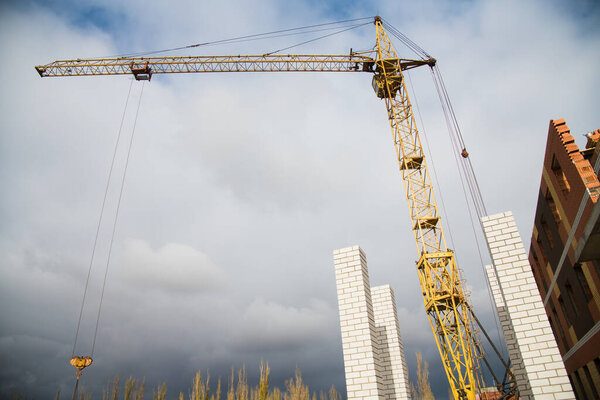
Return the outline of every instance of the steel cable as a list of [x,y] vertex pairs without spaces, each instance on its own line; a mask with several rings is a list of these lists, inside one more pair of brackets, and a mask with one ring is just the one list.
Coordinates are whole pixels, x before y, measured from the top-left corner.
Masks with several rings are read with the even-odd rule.
[[[240,36],[232,38],[193,44],[165,49],[123,54],[110,56],[108,57],[135,57],[162,53],[186,49],[210,46],[221,44],[239,43],[247,41],[267,39],[277,37],[311,33],[331,29],[336,29],[340,26],[328,28],[308,30],[314,28],[321,28],[326,26],[339,25],[351,22],[363,21],[367,19],[371,19],[374,17],[363,17],[361,18],[351,19],[326,23],[305,26],[301,27],[278,30],[264,33],[255,34]],[[105,57],[96,57],[99,58],[107,58]],[[283,33],[287,35],[279,35]]]
[[413,51],[420,57],[424,60],[432,57],[426,52],[426,51],[413,41],[393,26],[385,20],[382,20],[383,24],[385,28],[404,44]]
[[112,159],[110,166],[103,199],[99,218],[92,250],[84,292],[81,305],[72,352],[72,358],[75,354],[76,346],[78,339],[83,312],[89,284],[90,277],[98,241],[100,228],[102,223],[107,197],[115,162],[117,152],[119,145],[124,122],[130,96],[133,83],[133,78],[131,81],[128,92],[121,120],[118,132]]
[[[428,140],[428,135],[426,134],[425,125],[420,110],[410,73],[405,71],[405,76],[408,76],[408,80],[411,91],[411,96],[420,122],[421,130],[420,132],[425,140],[426,145],[425,148],[426,153],[432,168],[434,181],[437,188],[442,209],[443,216],[446,221],[450,221],[446,209],[443,194],[439,182],[435,166],[434,159],[431,155],[431,147]],[[455,247],[451,226],[448,222],[446,225],[449,237],[449,242],[454,249]]]
[[[459,156],[466,147],[460,131],[456,117],[451,105],[448,94],[442,79],[437,65],[431,69],[432,78],[441,103],[449,134],[453,147],[453,155],[459,171],[460,180],[466,204],[469,204],[467,193],[468,190],[479,221],[479,225],[481,228],[481,218],[487,214],[479,186],[476,179],[472,165],[468,157]],[[485,274],[483,257],[472,212],[471,207],[467,207],[481,267]],[[493,313],[499,343],[503,342],[500,334],[501,330],[499,326],[499,317],[497,313]],[[488,296],[493,310],[495,308],[489,280],[485,278]],[[502,347],[502,354],[506,357],[504,345]]]
[[142,87],[139,98],[132,131],[126,158],[121,184],[113,226],[105,270],[104,278],[98,310],[95,329],[90,357],[93,357],[99,324],[106,284],[107,278],[112,252],[116,230],[120,207],[123,195],[126,178],[131,152],[134,137],[144,88],[146,83],[142,81]]
[[[438,66],[434,65],[431,69],[433,79],[441,104],[453,149],[453,154],[458,168],[462,188],[466,204],[469,204],[467,193],[468,190],[473,206],[480,221],[487,213],[479,185],[477,181],[471,161],[468,156],[462,158],[458,156],[466,146],[446,89],[445,85]],[[386,21],[384,21],[385,28],[410,49],[423,59],[428,59],[432,57],[423,49],[413,41]],[[467,206],[471,226],[475,240],[478,254],[482,268],[484,263],[481,248],[473,219],[471,207]],[[498,339],[501,343],[498,316],[494,312],[494,320],[498,334]],[[493,300],[488,280],[486,279],[487,292],[493,308]],[[449,231],[451,242],[453,232]],[[443,202],[441,207],[445,208]],[[434,168],[434,176],[436,180],[435,173]]]
[[325,35],[312,39],[293,45],[280,49],[264,54],[266,55],[270,55],[286,50],[306,44],[312,42],[328,37],[336,35],[365,25],[370,24],[370,22],[365,23],[352,26],[348,28],[337,31],[330,34]]

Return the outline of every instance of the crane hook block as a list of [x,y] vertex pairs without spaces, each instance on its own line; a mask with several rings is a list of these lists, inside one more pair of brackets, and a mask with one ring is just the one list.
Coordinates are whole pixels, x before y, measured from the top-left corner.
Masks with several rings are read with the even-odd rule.
[[467,148],[463,148],[461,152],[461,156],[464,158],[468,158],[469,154],[466,149]]
[[77,368],[78,372],[82,371],[85,367],[87,367],[92,364],[92,358],[88,356],[82,357],[84,356],[76,356],[71,358],[70,363],[70,364],[76,368]]

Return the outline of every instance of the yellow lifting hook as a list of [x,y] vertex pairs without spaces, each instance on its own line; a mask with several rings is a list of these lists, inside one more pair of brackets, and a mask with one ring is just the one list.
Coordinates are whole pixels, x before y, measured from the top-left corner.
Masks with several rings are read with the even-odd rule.
[[70,359],[70,364],[77,369],[76,377],[76,383],[73,396],[73,400],[77,398],[78,385],[79,379],[82,373],[82,370],[92,364],[92,358],[88,356],[82,357],[84,356],[75,356]]

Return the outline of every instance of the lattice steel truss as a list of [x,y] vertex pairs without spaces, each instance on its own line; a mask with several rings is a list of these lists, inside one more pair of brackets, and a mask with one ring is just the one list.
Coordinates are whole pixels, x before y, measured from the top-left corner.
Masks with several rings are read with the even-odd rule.
[[398,57],[384,29],[380,18],[376,16],[377,45],[375,51],[337,55],[250,55],[228,56],[160,57],[128,57],[116,58],[63,60],[35,67],[41,77],[100,75],[122,75],[133,74],[137,80],[150,80],[153,74],[213,72],[291,72],[307,71],[330,72],[367,72],[373,74],[373,87],[378,97],[385,99],[388,115],[406,194],[419,256],[417,267],[426,311],[445,369],[452,392],[456,399],[475,399],[475,394],[479,392],[479,378],[477,356],[474,347],[474,330],[454,255],[447,247],[431,182],[402,71],[424,65],[435,66],[435,60],[407,60]]
[[376,74],[372,82],[377,95],[385,100],[413,226],[413,230],[419,255],[417,266],[425,307],[454,397],[459,398],[475,399],[475,394],[479,392],[479,380],[473,334],[473,327],[453,252],[447,248],[440,217],[415,120],[398,57],[380,21],[376,19],[377,37],[377,49]]
[[[35,66],[41,77],[74,76],[107,75],[125,75],[132,74],[139,79],[149,79],[152,74],[181,73],[224,72],[373,72],[374,59],[361,53],[351,53],[347,55],[249,55],[227,56],[146,57],[132,57],[89,59],[59,60],[46,65]],[[409,69],[425,64],[420,60],[398,59],[403,69]]]

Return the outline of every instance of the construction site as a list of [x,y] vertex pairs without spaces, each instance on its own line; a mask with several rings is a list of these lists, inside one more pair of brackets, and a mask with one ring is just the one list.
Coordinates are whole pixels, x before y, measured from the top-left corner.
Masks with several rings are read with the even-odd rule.
[[[464,107],[453,102],[455,81],[439,68],[446,63],[380,15],[221,37],[180,46],[111,56],[78,56],[35,64],[45,110],[62,115],[61,121],[43,120],[48,132],[63,127],[56,145],[44,140],[53,165],[63,165],[70,172],[62,177],[48,168],[49,189],[38,186],[54,211],[30,217],[47,222],[53,233],[39,230],[36,250],[23,243],[7,253],[9,262],[44,274],[40,284],[56,281],[71,293],[49,309],[62,308],[61,317],[50,311],[34,319],[64,335],[74,327],[74,338],[52,346],[71,370],[51,366],[61,375],[56,398],[96,398],[98,377],[141,373],[145,379],[126,383],[124,398],[168,398],[165,386],[144,390],[144,381],[154,385],[165,368],[179,380],[205,368],[205,382],[198,373],[189,399],[220,399],[222,372],[231,369],[228,389],[222,388],[228,399],[310,399],[301,379],[320,389],[320,398],[375,399],[526,399],[599,399],[600,394],[600,129],[590,125],[579,140],[561,114],[551,117],[547,132],[537,132],[536,150],[526,166],[509,154],[496,154],[493,140],[486,143],[462,125]],[[530,197],[520,202],[509,187],[532,175],[540,188],[527,187]],[[246,385],[246,368],[261,363],[256,390]],[[17,393],[19,378],[7,376],[1,393]],[[99,91],[125,93],[102,102],[93,99]],[[286,393],[275,387],[288,376],[295,363],[295,380],[285,381]],[[30,346],[13,335],[8,349]],[[66,99],[52,97],[62,85],[70,93]],[[518,218],[530,214],[533,227]],[[135,352],[148,353],[143,364]],[[420,379],[433,382],[426,391]],[[110,383],[101,396],[108,399]],[[43,245],[46,233],[54,238]]]

